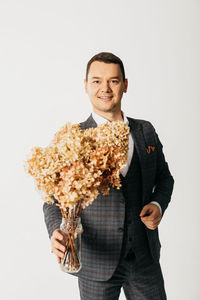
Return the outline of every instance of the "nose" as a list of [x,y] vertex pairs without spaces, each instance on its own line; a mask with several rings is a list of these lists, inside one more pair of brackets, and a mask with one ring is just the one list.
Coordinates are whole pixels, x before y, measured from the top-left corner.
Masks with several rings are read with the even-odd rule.
[[104,92],[111,91],[111,89],[109,83],[110,82],[105,81],[103,83],[102,81],[101,90],[102,91]]

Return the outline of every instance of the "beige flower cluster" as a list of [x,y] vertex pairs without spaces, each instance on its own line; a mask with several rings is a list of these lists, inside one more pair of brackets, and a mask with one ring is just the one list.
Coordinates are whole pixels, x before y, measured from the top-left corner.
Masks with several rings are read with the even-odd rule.
[[31,152],[31,157],[27,159],[25,166],[26,171],[33,176],[36,181],[38,189],[43,192],[42,196],[43,200],[49,203],[53,203],[52,195],[58,200],[58,205],[63,213],[68,208],[73,208],[82,198],[81,205],[83,209],[87,206],[91,204],[98,195],[100,190],[104,194],[109,194],[109,185],[118,189],[121,187],[119,174],[127,159],[128,149],[128,136],[130,132],[128,125],[121,121],[115,121],[106,123],[93,128],[82,130],[78,124],[71,125],[68,121],[55,135],[51,144],[44,148],[38,147],[34,147]]

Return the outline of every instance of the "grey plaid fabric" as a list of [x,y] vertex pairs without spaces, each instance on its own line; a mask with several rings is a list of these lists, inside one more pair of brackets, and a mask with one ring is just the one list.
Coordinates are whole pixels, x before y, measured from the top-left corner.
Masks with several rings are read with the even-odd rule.
[[106,281],[97,281],[79,277],[78,282],[81,300],[118,300],[122,287],[127,300],[166,300],[166,294],[165,290],[164,281],[161,269],[160,264],[155,262],[151,257],[146,256],[146,253],[143,253],[140,260],[136,260],[134,253],[125,258],[121,258],[117,267],[114,273],[110,279]]
[[[91,206],[87,207],[82,213],[82,223],[84,230],[82,237],[82,248],[81,252],[82,268],[79,272],[73,275],[77,276],[82,279],[86,279],[96,281],[106,281],[110,279],[114,273],[121,257],[121,252],[124,236],[125,207],[124,203],[125,199],[122,189],[118,190],[111,187],[109,195],[104,196],[100,193]],[[142,207],[152,201],[156,201],[161,205],[163,215],[170,201],[174,183],[174,180],[170,172],[162,150],[162,145],[154,128],[150,122],[143,120],[128,118],[140,164],[142,180],[142,197],[141,195]],[[50,239],[54,230],[60,227],[61,220],[61,213],[55,204],[51,205],[44,203],[43,208],[45,221]],[[156,264],[158,263],[160,255],[160,244],[158,232],[158,228],[155,230],[151,230],[145,227],[146,235],[151,255]],[[85,122],[80,123],[81,128],[84,129],[97,126],[91,114]],[[155,147],[155,151],[151,151],[148,155],[147,150],[148,145]],[[129,177],[128,187],[131,183],[131,177]]]

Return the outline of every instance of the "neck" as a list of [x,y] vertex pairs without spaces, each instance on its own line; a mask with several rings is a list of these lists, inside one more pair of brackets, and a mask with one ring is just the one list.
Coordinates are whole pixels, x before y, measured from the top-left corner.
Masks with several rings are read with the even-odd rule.
[[121,120],[119,121],[124,121],[122,112],[121,110],[117,112],[105,112],[93,110],[95,113],[106,119],[111,122],[114,121]]

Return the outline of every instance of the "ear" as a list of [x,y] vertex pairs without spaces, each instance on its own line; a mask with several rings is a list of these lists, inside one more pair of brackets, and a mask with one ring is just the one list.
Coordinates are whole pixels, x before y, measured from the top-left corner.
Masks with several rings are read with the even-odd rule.
[[87,84],[86,78],[85,80],[84,78],[85,91],[87,93],[88,93]]
[[128,80],[129,79],[125,78],[124,87],[124,91],[122,92],[126,93],[127,91],[128,84]]

